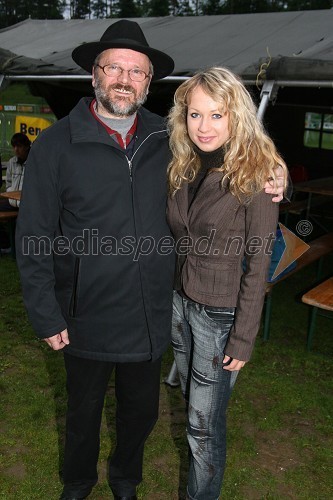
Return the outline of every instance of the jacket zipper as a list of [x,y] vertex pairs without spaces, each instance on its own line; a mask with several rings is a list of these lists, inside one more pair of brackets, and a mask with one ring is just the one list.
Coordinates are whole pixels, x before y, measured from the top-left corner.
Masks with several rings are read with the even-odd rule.
[[130,177],[131,183],[132,181],[132,168],[133,164],[132,163],[134,158],[136,154],[143,145],[152,135],[164,132],[167,132],[166,128],[162,130],[150,133],[142,142],[139,146],[134,152],[131,159],[129,159],[127,155],[125,155],[128,165]]
[[70,315],[71,317],[75,317],[77,309],[78,297],[78,284],[79,280],[80,264],[80,259],[76,257],[74,268],[74,273],[73,288],[72,295],[70,303]]
[[[131,159],[130,160],[126,154],[125,156],[126,158],[128,163],[130,178],[132,184],[132,162],[134,157],[141,147],[152,135],[163,132],[167,132],[165,128],[164,130],[162,130],[150,133],[142,142],[139,146],[134,152]],[[151,352],[153,348],[152,346],[152,342],[148,324],[148,319],[146,313],[146,307],[144,295],[142,287],[142,278],[140,279],[141,283],[141,287],[142,297],[144,304],[144,308],[148,330],[148,333],[150,345]],[[135,235],[137,236],[136,226],[135,215],[133,214],[134,219]],[[132,188],[132,202],[134,205],[133,196],[133,185]],[[139,267],[140,277],[141,275],[141,267],[139,262]]]
[[126,154],[125,156],[128,163],[128,165],[130,177],[131,183],[132,181],[132,162],[128,157]]

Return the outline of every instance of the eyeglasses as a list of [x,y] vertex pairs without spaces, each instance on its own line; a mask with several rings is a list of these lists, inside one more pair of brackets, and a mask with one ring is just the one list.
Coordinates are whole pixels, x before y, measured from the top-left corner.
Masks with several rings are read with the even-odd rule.
[[109,64],[107,65],[101,66],[98,64],[94,65],[97,66],[102,69],[102,70],[106,76],[111,77],[118,77],[125,71],[127,71],[129,76],[131,80],[137,82],[141,82],[143,81],[150,76],[150,74],[146,74],[143,70],[137,68],[129,69],[131,70],[126,70],[117,65],[113,64]]

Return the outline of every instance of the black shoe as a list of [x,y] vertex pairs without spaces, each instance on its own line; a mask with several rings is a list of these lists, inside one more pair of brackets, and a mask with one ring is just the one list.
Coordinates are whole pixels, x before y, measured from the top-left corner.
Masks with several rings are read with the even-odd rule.
[[60,499],[61,500],[83,500],[87,498],[88,497],[74,497],[70,496],[70,497],[65,496],[61,496]]
[[137,496],[136,495],[132,496],[119,496],[114,494],[114,499],[117,500],[137,500]]
[[62,495],[61,494],[60,500],[84,500],[86,498],[88,497],[65,497]]
[[92,490],[92,487],[86,487],[77,488],[73,487],[71,488],[67,486],[63,490],[59,500],[85,500],[90,494]]
[[75,496],[71,496],[69,493],[69,496],[67,496],[63,494],[62,494],[60,498],[60,500],[83,500],[87,498],[87,496],[82,497],[80,496],[81,497]]

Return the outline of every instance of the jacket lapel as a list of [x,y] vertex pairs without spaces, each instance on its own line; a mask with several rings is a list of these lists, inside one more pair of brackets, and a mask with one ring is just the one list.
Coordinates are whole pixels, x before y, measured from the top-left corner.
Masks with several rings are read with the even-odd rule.
[[188,218],[189,220],[195,215],[207,206],[207,200],[211,198],[214,193],[215,194],[222,197],[226,190],[225,187],[221,187],[221,183],[222,173],[215,171],[207,174],[199,188],[188,212]]

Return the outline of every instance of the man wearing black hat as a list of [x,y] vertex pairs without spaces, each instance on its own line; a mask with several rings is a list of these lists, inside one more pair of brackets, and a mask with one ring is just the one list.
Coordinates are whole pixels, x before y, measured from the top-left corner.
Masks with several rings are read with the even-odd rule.
[[162,119],[141,107],[146,98],[150,82],[170,74],[174,67],[173,60],[165,54],[150,47],[137,23],[124,20],[113,23],[106,31],[100,41],[79,46],[73,52],[74,61],[91,73],[96,99],[83,98],[69,115],[41,134],[31,150],[17,227],[17,259],[20,269],[24,298],[30,319],[39,338],[44,339],[53,350],[63,349],[67,378],[68,401],[62,499],[86,498],[96,483],[100,425],[105,394],[111,374],[115,371],[116,417],[117,444],[109,465],[109,484],[116,499],[136,499],[136,486],[141,482],[144,444],[155,424],[158,414],[161,357],[170,341],[173,259],[170,234],[165,219],[166,193],[166,169],[169,158],[167,133]]

